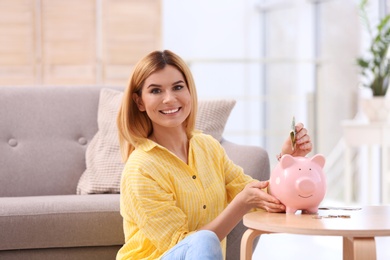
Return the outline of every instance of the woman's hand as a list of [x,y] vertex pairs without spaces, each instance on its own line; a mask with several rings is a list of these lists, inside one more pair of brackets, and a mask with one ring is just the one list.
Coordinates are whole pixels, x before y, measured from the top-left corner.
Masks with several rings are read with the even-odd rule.
[[294,151],[292,148],[292,143],[290,137],[287,138],[282,147],[282,151],[280,155],[289,154],[293,156],[301,156],[303,157],[307,155],[312,149],[312,145],[310,137],[307,133],[308,132],[307,130],[302,123],[298,123],[295,127],[296,133],[296,143]]
[[236,199],[239,199],[247,209],[247,212],[253,208],[261,208],[266,210],[266,211],[275,213],[280,212],[285,212],[285,206],[277,199],[271,195],[266,192],[262,190],[268,186],[269,182],[267,181],[255,181],[246,185],[246,186],[236,197]]
[[216,233],[220,240],[224,239],[239,222],[247,212],[254,208],[261,208],[266,210],[269,212],[285,212],[285,207],[279,200],[262,190],[268,186],[268,181],[262,182],[256,180],[246,185],[244,189],[239,193],[235,197],[219,215],[213,220],[200,228],[199,230],[210,230]]

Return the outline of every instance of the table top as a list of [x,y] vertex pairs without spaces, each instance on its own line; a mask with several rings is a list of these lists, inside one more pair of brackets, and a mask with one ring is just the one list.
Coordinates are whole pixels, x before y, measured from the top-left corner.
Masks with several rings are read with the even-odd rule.
[[390,128],[390,123],[369,123],[353,122],[353,121],[349,123],[343,122],[343,129],[344,135],[343,135],[345,142],[349,145],[355,146],[359,146],[363,144],[370,145],[390,145],[388,136],[388,132]]
[[345,120],[341,123],[344,128],[389,128],[390,126],[390,122],[373,122],[357,120]]
[[320,209],[317,214],[302,214],[299,210],[296,214],[274,213],[270,213],[262,211],[258,211],[249,213],[244,216],[243,222],[246,227],[256,230],[264,231],[266,233],[285,233],[311,235],[323,235],[334,236],[359,237],[390,236],[390,206],[368,206],[360,208],[334,208]]

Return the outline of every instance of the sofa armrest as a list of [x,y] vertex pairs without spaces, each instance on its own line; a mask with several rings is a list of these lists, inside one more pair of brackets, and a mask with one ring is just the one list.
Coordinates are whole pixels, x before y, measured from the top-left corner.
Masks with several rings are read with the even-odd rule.
[[[270,175],[270,165],[268,153],[262,148],[258,146],[254,146],[242,145],[231,142],[224,139],[221,142],[221,144],[224,148],[229,158],[236,164],[242,167],[245,174],[249,175],[255,179],[262,181],[269,179]],[[243,234],[247,229],[243,224],[241,220],[236,226],[229,234],[227,238],[227,243],[226,260],[233,260],[240,259],[240,251],[241,239]],[[259,238],[255,238],[253,249],[254,251],[258,242]]]
[[222,138],[221,144],[224,148],[229,158],[236,164],[242,167],[245,174],[249,175],[255,179],[262,181],[268,180],[270,176],[270,165],[268,153],[262,148],[258,146],[253,146],[237,144],[226,140]]

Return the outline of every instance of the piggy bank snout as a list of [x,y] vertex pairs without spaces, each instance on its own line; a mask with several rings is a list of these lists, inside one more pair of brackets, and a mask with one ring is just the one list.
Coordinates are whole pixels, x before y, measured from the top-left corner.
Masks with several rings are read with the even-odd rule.
[[297,180],[295,184],[296,184],[296,188],[299,192],[299,194],[304,195],[309,195],[313,194],[316,188],[316,186],[314,182],[311,179],[307,178],[301,178]]

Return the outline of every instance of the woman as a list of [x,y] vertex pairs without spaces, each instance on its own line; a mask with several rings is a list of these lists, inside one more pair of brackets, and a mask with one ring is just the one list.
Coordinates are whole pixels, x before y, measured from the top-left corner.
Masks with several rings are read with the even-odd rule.
[[[194,81],[189,69],[183,60],[172,52],[165,50],[152,52],[138,62],[134,69],[130,82],[124,93],[122,104],[117,120],[119,132],[120,145],[123,159],[126,163],[123,172],[121,184],[121,211],[124,221],[125,243],[118,253],[117,259],[222,259],[225,249],[225,238],[246,213],[254,208],[259,208],[272,212],[282,212],[286,209],[278,200],[266,192],[267,182],[260,182],[244,174],[242,169],[229,160],[219,142],[211,137],[194,130],[197,107],[197,96]],[[295,156],[304,156],[311,151],[312,147],[307,131],[302,124],[297,124],[296,150],[291,151],[291,141],[286,140],[282,148],[282,154],[291,154]]]

